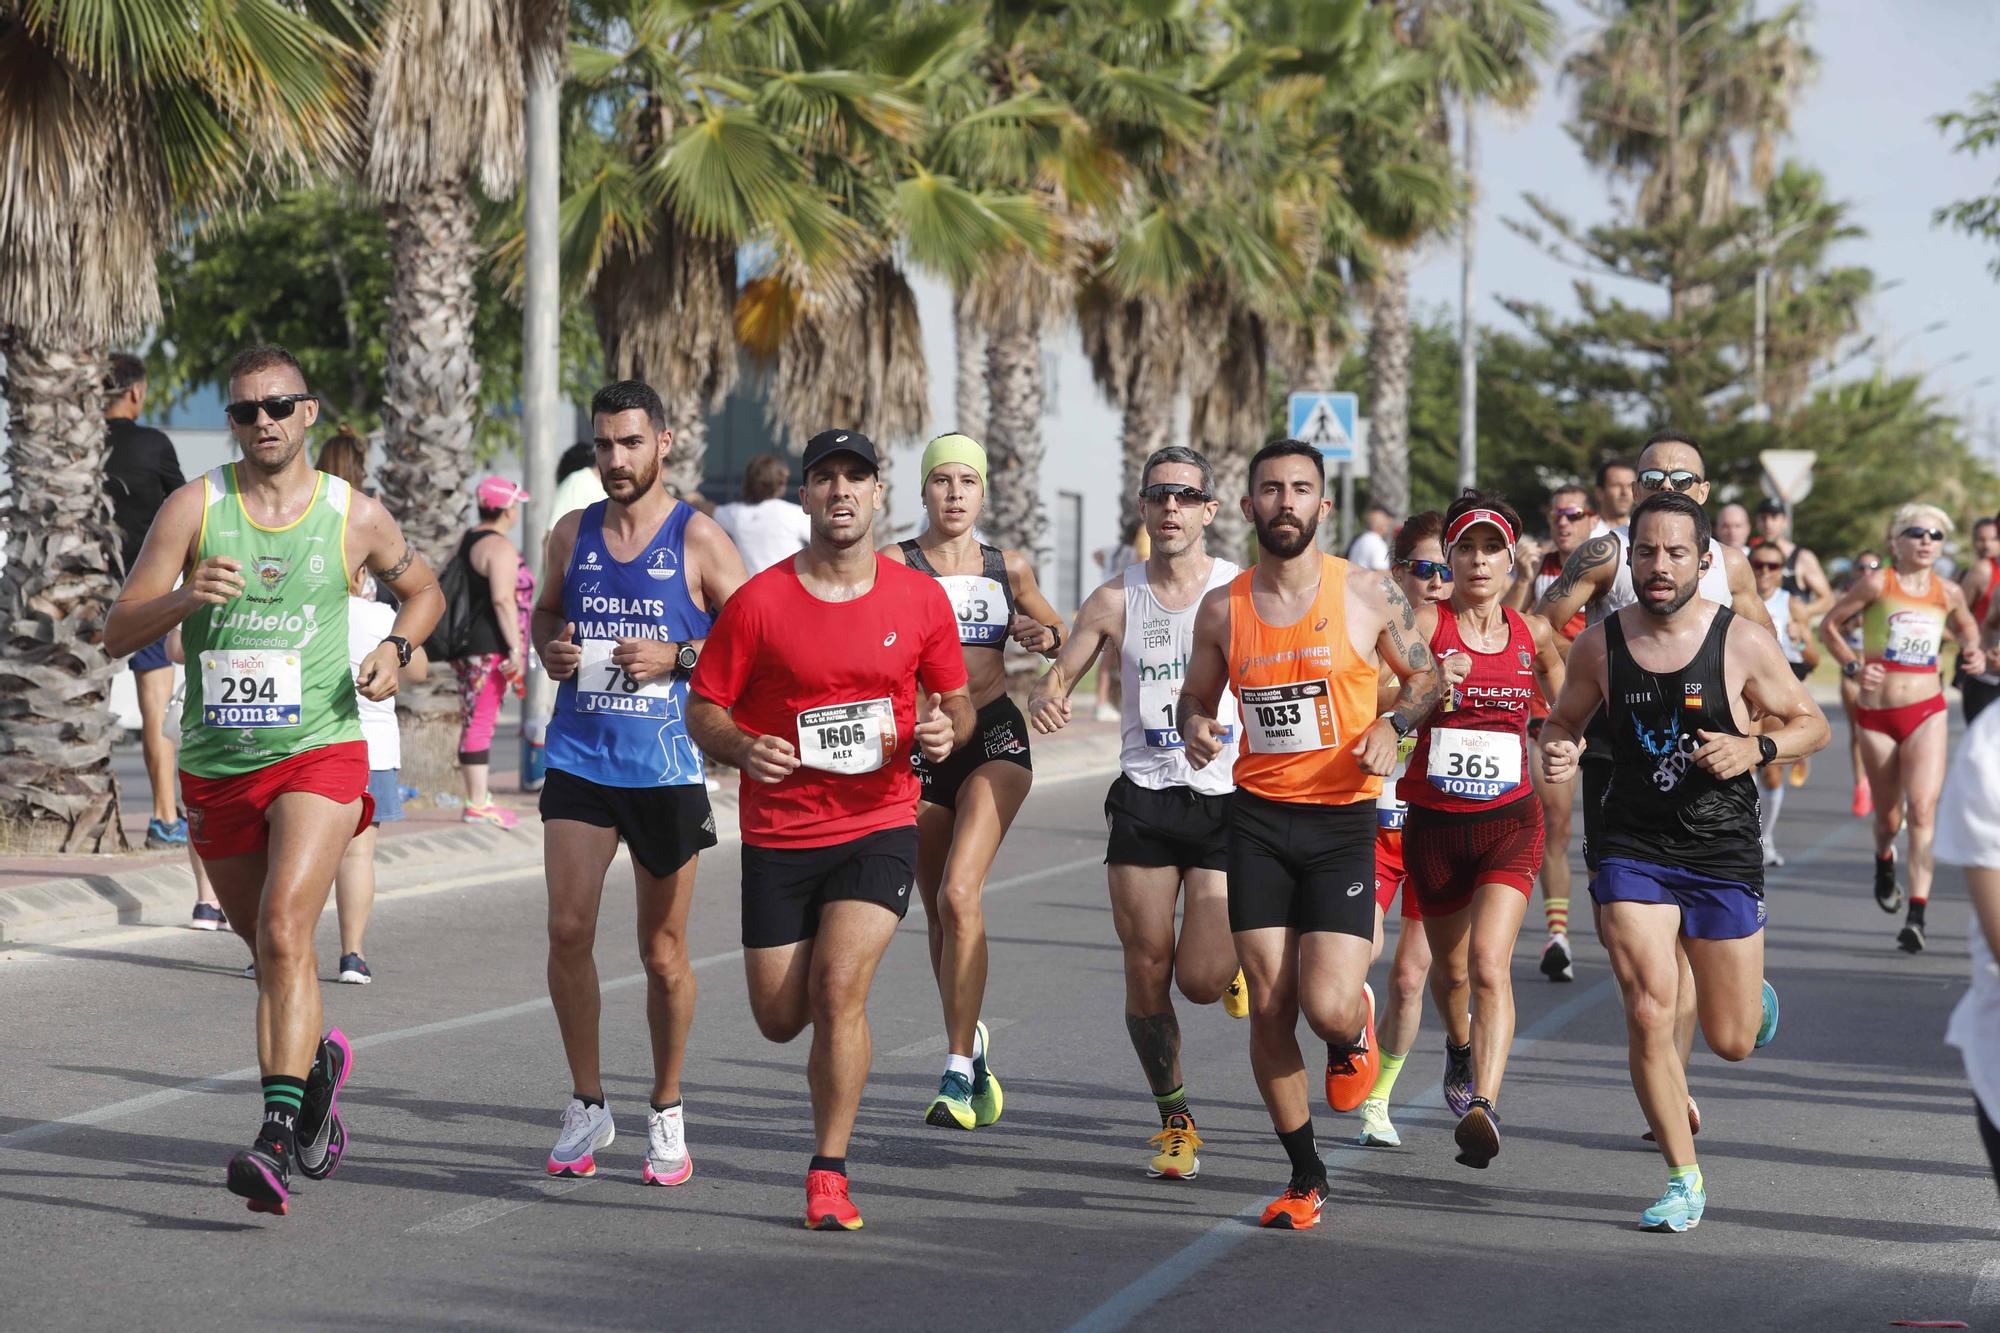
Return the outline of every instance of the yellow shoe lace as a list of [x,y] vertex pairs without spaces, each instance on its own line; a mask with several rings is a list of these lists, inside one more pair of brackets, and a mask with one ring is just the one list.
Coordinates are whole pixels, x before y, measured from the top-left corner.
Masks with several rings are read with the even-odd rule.
[[1191,1126],[1168,1126],[1148,1140],[1150,1144],[1159,1147],[1162,1155],[1174,1157],[1195,1155],[1204,1142]]

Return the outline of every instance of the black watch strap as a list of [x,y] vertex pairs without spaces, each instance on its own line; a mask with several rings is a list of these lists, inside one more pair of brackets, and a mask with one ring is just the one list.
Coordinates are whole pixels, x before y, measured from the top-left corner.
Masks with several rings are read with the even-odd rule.
[[1774,739],[1768,735],[1759,735],[1757,739],[1760,752],[1759,768],[1764,767],[1775,761],[1778,753],[1778,748]]
[[687,642],[681,642],[678,647],[676,657],[676,667],[679,672],[684,675],[692,672],[698,661],[699,654],[694,644]]
[[388,635],[381,642],[394,645],[398,656],[399,665],[406,667],[410,664],[413,656],[413,647],[407,639],[397,635]]

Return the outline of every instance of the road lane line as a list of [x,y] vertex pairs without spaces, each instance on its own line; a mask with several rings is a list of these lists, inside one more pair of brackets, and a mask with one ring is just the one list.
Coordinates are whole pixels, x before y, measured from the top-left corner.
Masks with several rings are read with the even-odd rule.
[[[940,1033],[920,1039],[885,1053],[879,1058],[888,1059],[912,1058],[926,1055],[947,1053],[948,1035]],[[985,1022],[989,1032],[998,1032],[1012,1025],[1016,1020],[1009,1018],[995,1018]]]
[[[47,1140],[75,1128],[93,1126],[145,1112],[190,1096],[226,1090],[235,1084],[259,1079],[260,1071],[256,1065],[206,1077],[0,1135],[0,1149],[16,1148]],[[500,1007],[356,1038],[352,1043],[356,1050],[376,1048],[550,1010],[549,998],[544,996]],[[1091,856],[989,882],[984,894],[999,893],[1101,864],[1101,858]],[[700,969],[741,959],[744,951],[739,948],[704,956],[689,963],[692,969]],[[602,982],[601,990],[607,992],[643,984],[647,974],[642,971]]]
[[568,1194],[594,1182],[593,1178],[549,1179],[518,1183],[503,1194],[437,1216],[407,1228],[406,1235],[455,1236],[539,1202]]
[[2000,1306],[2000,1256],[1987,1261],[1975,1283],[1971,1295],[1971,1304],[1975,1306]]

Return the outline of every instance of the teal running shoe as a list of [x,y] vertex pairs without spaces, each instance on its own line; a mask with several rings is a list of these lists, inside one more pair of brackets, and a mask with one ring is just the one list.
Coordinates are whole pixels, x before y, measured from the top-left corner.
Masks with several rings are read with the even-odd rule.
[[1687,1179],[1671,1180],[1662,1198],[1642,1213],[1639,1227],[1646,1231],[1680,1233],[1691,1230],[1698,1226],[1705,1211],[1706,1197],[1705,1189],[1694,1188]]
[[970,1130],[977,1124],[976,1113],[972,1105],[972,1081],[957,1071],[948,1071],[943,1074],[937,1095],[929,1105],[925,1117],[925,1123],[937,1127]]
[[1762,1020],[1754,1041],[1754,1047],[1760,1049],[1769,1044],[1775,1037],[1779,1022],[1780,1012],[1779,1000],[1773,986],[1767,980],[1762,983]]
[[976,1024],[978,1037],[975,1047],[978,1053],[974,1058],[971,1102],[975,1115],[975,1126],[980,1127],[989,1126],[1001,1118],[1004,1106],[1004,1095],[1000,1081],[990,1068],[991,1037],[982,1020]]

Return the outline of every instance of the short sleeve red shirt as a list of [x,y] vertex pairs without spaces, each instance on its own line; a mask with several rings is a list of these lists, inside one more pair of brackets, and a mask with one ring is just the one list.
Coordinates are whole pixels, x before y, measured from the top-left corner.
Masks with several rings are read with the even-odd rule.
[[[843,708],[865,717],[868,706],[886,699],[893,717],[893,736],[885,734],[881,766],[865,772],[829,771],[804,764],[777,784],[741,777],[740,816],[743,842],[760,847],[803,848],[836,845],[880,830],[914,825],[919,782],[911,764],[917,683],[935,694],[967,684],[956,618],[937,581],[878,554],[875,585],[855,601],[835,603],[818,599],[802,585],[789,558],[752,577],[727,602],[709,635],[690,684],[695,693],[730,711],[738,726],[754,735],[776,735],[794,744],[802,758],[840,754],[827,748],[821,721],[843,728]],[[871,730],[887,723],[879,716],[866,723]]]

